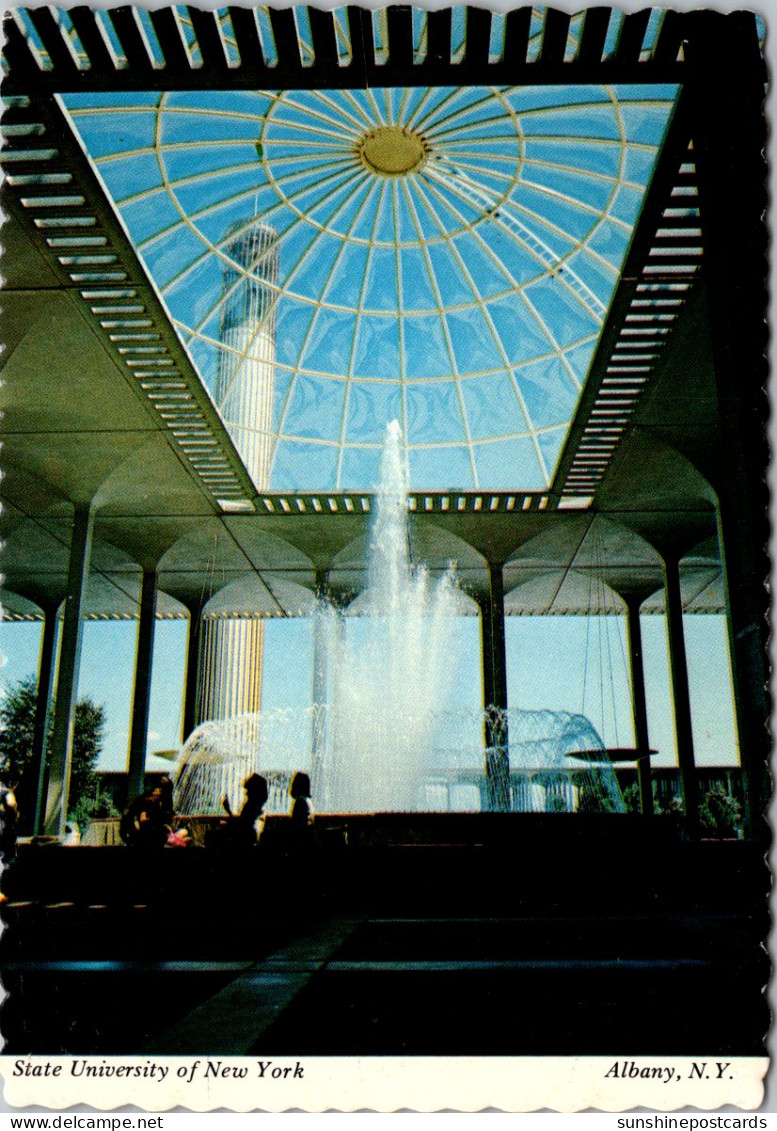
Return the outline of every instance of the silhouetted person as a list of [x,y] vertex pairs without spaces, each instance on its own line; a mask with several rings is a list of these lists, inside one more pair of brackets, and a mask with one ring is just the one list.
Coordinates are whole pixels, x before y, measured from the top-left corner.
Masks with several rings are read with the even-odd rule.
[[172,804],[172,783],[167,779],[162,779],[160,785],[142,794],[133,801],[121,819],[119,831],[122,839],[127,846],[135,848],[163,848],[166,844],[171,831],[173,817]]
[[245,799],[238,815],[233,815],[228,798],[224,797],[222,803],[229,820],[214,830],[208,840],[208,844],[217,847],[233,847],[238,848],[251,847],[255,845],[261,833],[261,821],[264,807],[269,795],[266,778],[254,772],[243,783]]
[[0,781],[0,859],[3,864],[9,864],[15,859],[16,853],[18,812],[15,791],[13,786]]
[[[16,859],[18,810],[14,787],[0,781],[0,860],[3,872]],[[5,903],[8,897],[3,890],[0,894],[0,903]],[[3,889],[7,885],[4,877],[3,882]]]
[[313,811],[310,799],[311,793],[311,787],[309,775],[304,772],[297,772],[292,779],[290,787],[290,795],[293,800],[291,811],[292,839],[294,844],[301,846],[308,845],[312,841],[313,821]]

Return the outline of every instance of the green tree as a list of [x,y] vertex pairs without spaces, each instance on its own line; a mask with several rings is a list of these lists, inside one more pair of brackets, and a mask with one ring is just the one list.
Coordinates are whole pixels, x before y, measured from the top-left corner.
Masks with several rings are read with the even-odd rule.
[[[87,819],[95,805],[97,781],[95,770],[102,744],[105,716],[104,707],[85,697],[78,701],[75,707],[68,816],[80,823]],[[17,783],[30,774],[35,713],[37,696],[35,676],[31,675],[20,681],[10,689],[0,705],[0,772],[9,783]],[[53,719],[53,701],[47,719],[45,750],[48,759],[51,751],[51,727]]]

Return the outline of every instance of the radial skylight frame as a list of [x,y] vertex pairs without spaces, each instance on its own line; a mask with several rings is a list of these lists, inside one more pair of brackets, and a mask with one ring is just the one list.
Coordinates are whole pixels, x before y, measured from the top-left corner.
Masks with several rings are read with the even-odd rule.
[[[366,490],[375,480],[383,425],[396,414],[403,425],[414,490],[548,490],[672,111],[677,86],[558,88],[496,87],[69,95],[61,99],[139,252],[204,383],[214,393],[218,355],[230,353],[219,332],[227,230],[242,210],[246,226],[254,213],[278,230],[281,268],[274,313],[279,327],[302,325],[275,343],[272,426],[273,464],[261,486],[283,491]],[[365,137],[378,135],[377,154],[391,129],[408,133],[406,152],[421,158],[408,170],[374,167],[365,156]],[[387,310],[371,278],[380,257],[395,262],[396,302]],[[364,347],[363,336],[376,341],[391,322],[397,363],[394,372],[364,370],[379,363],[380,349]],[[208,166],[184,173],[195,141],[174,132],[184,120],[200,129],[196,153]],[[310,293],[311,260],[325,253],[331,260],[321,292]],[[198,313],[185,288],[198,273],[210,296]],[[365,249],[365,267],[360,276],[348,253],[354,243]],[[404,302],[411,284],[417,297],[425,287],[433,299],[427,306]],[[513,338],[519,325],[533,342],[520,353]],[[349,347],[345,363],[334,347],[338,334]],[[388,199],[393,239],[381,213]],[[351,299],[336,301],[338,284]],[[144,199],[153,205],[141,221]]]

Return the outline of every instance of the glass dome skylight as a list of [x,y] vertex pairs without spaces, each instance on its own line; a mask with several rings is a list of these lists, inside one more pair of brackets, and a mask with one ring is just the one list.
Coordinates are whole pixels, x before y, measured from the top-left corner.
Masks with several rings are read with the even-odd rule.
[[[613,292],[673,106],[676,87],[579,87],[570,88],[430,88],[281,92],[192,92],[62,96],[65,105],[205,384],[213,394],[258,486],[287,491],[367,489],[374,486],[385,427],[394,417],[402,423],[413,489],[544,489],[549,485]],[[249,387],[267,402],[251,423],[261,442],[246,456],[231,375],[252,364]],[[242,333],[235,331],[237,306],[245,312]]]

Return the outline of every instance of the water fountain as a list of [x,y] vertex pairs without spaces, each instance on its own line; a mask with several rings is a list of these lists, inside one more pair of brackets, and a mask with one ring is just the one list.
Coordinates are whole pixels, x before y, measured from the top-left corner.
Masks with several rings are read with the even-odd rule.
[[[452,644],[451,618],[466,613],[469,602],[458,587],[453,566],[436,579],[411,556],[407,503],[407,474],[399,425],[395,420],[387,430],[369,549],[366,587],[344,612],[322,599],[315,613],[318,703],[301,710],[271,710],[202,725],[191,735],[179,755],[175,803],[180,812],[215,813],[225,792],[233,805],[240,803],[240,781],[256,770],[271,784],[268,811],[288,809],[287,784],[294,769],[310,769],[316,803],[319,811],[350,813],[481,808],[484,783],[483,712],[447,708],[455,699],[459,658]],[[612,767],[572,762],[567,755],[574,750],[604,748],[601,739],[587,719],[563,712],[511,710],[502,720],[509,723],[509,758],[514,772],[513,807],[527,810],[600,808],[612,811],[623,807]]]

